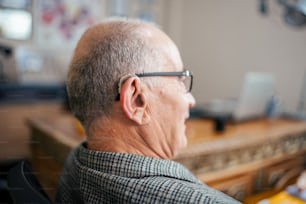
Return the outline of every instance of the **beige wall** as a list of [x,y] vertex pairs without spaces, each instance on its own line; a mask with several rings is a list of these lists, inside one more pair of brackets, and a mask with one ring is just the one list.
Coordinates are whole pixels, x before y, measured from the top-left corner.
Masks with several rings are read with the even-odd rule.
[[304,72],[306,69],[306,25],[303,29],[298,29],[287,26],[283,21],[282,16],[282,7],[275,1],[266,1],[269,5],[269,15],[263,16],[258,12],[258,0],[230,0],[168,0],[165,3],[167,15],[165,15],[164,24],[165,31],[170,35],[179,46],[186,68],[193,70],[195,75],[194,94],[199,104],[212,99],[219,98],[234,97],[238,95],[243,82],[244,75],[249,71],[261,71],[274,73],[276,78],[276,91],[282,98],[284,107],[290,109],[295,108],[297,102],[300,94]]

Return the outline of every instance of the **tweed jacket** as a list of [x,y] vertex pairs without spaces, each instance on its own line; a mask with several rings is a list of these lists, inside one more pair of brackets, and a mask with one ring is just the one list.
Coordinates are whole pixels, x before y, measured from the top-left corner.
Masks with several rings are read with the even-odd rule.
[[230,204],[239,202],[224,194],[211,188],[204,184],[192,175],[188,170],[178,163],[172,161],[159,159],[137,155],[121,153],[102,152],[94,151],[87,149],[86,141],[70,153],[66,162],[65,167],[60,179],[59,189],[57,195],[57,203],[131,203],[138,203],[142,204],[149,203],[177,203],[223,203]]

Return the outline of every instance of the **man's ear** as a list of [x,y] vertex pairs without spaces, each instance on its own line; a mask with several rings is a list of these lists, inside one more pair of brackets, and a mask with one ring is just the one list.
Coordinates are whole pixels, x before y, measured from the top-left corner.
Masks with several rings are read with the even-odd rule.
[[145,90],[141,88],[141,82],[139,78],[137,77],[129,77],[123,84],[121,88],[120,98],[120,102],[124,112],[128,118],[140,125],[147,124],[150,118],[148,114],[147,108],[147,99],[145,96],[144,92]]

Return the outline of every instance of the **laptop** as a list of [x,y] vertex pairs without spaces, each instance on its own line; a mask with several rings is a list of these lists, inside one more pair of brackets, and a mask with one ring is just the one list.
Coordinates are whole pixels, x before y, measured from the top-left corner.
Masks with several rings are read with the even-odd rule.
[[296,107],[296,110],[290,111],[284,111],[281,115],[287,118],[295,119],[300,120],[306,120],[306,70],[305,72],[303,82],[302,84],[300,96]]
[[216,117],[225,117],[235,122],[253,119],[265,116],[268,104],[274,94],[275,84],[275,80],[273,75],[268,73],[250,72],[245,75],[243,86],[239,96],[237,99],[214,100],[202,105],[196,107],[197,110],[201,112],[203,116],[215,118]]

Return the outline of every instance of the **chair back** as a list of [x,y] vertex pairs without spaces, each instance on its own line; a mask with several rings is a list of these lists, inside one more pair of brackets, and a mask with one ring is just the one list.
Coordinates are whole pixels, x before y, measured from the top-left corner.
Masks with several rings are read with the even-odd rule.
[[7,181],[8,183],[8,189],[11,195],[14,202],[15,203],[38,203],[47,204],[51,203],[51,201],[45,192],[35,176],[32,171],[31,167],[29,163],[23,160],[20,162],[15,166],[9,170],[8,175]]

